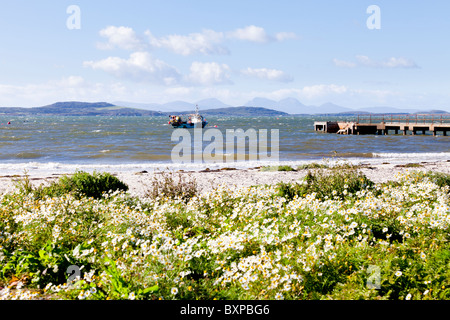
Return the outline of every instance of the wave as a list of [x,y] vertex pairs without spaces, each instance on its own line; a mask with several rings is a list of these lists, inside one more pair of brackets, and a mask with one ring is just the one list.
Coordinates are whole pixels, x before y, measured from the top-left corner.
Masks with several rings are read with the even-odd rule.
[[397,161],[440,161],[450,160],[450,152],[441,152],[439,153],[373,153],[374,158]]
[[73,163],[25,161],[12,163],[4,162],[0,163],[0,172],[3,174],[20,174],[26,171],[31,175],[71,174],[78,170],[90,172],[97,171],[101,172],[105,171],[110,172],[136,172],[144,170],[149,171],[176,170],[193,171],[199,171],[208,168],[212,170],[226,168],[246,169],[267,166],[277,166],[288,165],[294,168],[305,164],[312,163],[336,164],[341,163],[361,164],[365,163],[378,164],[388,162],[392,164],[404,164],[414,162],[446,161],[450,160],[450,152],[444,152],[440,153],[374,153],[372,158],[351,157],[343,159],[335,158],[310,159],[296,160],[273,160],[237,161],[219,162],[215,163],[211,162],[201,162],[175,163],[169,160],[161,161],[147,161],[140,159],[141,161],[134,163],[102,163],[101,161]]

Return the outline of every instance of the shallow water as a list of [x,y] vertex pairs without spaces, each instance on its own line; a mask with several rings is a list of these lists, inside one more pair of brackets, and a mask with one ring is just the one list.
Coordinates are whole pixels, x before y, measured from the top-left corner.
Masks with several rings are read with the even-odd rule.
[[[51,169],[91,167],[89,168],[115,167],[124,169],[174,167],[192,168],[205,167],[203,163],[194,163],[174,164],[171,157],[172,150],[179,141],[171,141],[171,136],[174,130],[165,117],[53,117],[38,116],[34,117],[0,117],[0,172],[11,170],[44,168]],[[203,131],[213,128],[220,129],[225,140],[227,129],[256,129],[279,130],[279,161],[289,164],[299,164],[333,157],[351,161],[394,162],[446,160],[450,159],[450,137],[426,135],[405,136],[401,135],[367,135],[353,136],[319,133],[314,131],[313,121],[338,120],[337,118],[310,116],[308,117],[207,117],[208,125]],[[246,161],[232,164],[236,167],[249,167],[261,165],[267,161]],[[230,166],[230,163],[216,165],[209,163],[209,167],[220,166]],[[207,146],[211,142],[204,142],[203,147]],[[270,147],[271,142],[269,133],[268,143]]]

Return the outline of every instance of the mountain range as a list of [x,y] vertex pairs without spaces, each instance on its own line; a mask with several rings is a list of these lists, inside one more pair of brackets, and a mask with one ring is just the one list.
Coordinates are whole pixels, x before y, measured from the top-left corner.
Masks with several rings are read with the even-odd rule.
[[[259,97],[258,96],[241,106],[249,107],[264,108],[291,114],[305,115],[306,114],[330,114],[343,113],[347,114],[384,113],[446,113],[446,111],[440,110],[431,110],[431,108],[416,109],[412,108],[404,109],[387,106],[378,106],[367,108],[354,109],[334,104],[330,102],[319,105],[306,105],[294,98],[287,98],[277,101]],[[194,110],[196,104],[202,110],[219,109],[236,107],[237,106],[228,105],[215,98],[199,100],[194,103],[190,103],[183,101],[178,101],[162,104],[151,103],[149,104],[143,104],[119,101],[113,103],[116,105],[133,108],[141,108],[151,110],[157,110],[161,112],[178,112],[186,110]]]
[[380,113],[438,113],[443,114],[448,112],[442,110],[412,109],[401,109],[389,107],[384,107],[364,108],[357,110],[341,106],[331,103],[326,103],[319,106],[308,106],[303,104],[295,98],[288,98],[278,101],[261,98],[254,98],[246,103],[244,106],[234,106],[228,105],[216,99],[206,99],[191,103],[183,101],[175,101],[163,104],[151,103],[138,103],[118,101],[113,103],[103,102],[81,102],[75,101],[59,102],[46,106],[30,108],[8,107],[0,107],[0,115],[49,115],[72,116],[167,116],[171,114],[182,114],[193,113],[195,109],[195,105],[198,105],[201,114],[207,116],[276,116],[299,115],[326,114],[340,115],[357,114]]

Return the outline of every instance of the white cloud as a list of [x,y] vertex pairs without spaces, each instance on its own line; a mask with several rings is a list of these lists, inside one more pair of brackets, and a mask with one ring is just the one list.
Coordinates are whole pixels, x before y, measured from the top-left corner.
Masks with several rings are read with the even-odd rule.
[[356,55],[356,62],[345,61],[336,59],[333,59],[334,64],[338,67],[355,68],[353,67],[362,66],[376,68],[420,68],[413,60],[402,57],[396,58],[398,57],[391,57],[385,60],[381,61],[374,60],[364,55]]
[[276,41],[280,41],[279,42],[291,39],[297,39],[298,37],[295,33],[291,32],[278,32],[280,33],[276,33],[275,36]]
[[241,28],[232,31],[227,33],[227,37],[231,39],[235,39],[259,43],[266,43],[272,41],[276,41],[280,42],[285,40],[298,38],[296,34],[292,32],[282,32],[276,33],[274,36],[268,35],[264,28],[252,25]]
[[230,69],[228,65],[224,64],[219,64],[215,62],[204,63],[198,62],[192,62],[190,69],[190,73],[187,79],[188,82],[195,85],[195,84],[209,86],[213,85],[226,84],[231,84],[230,75]]
[[121,94],[124,95],[127,93],[123,85],[116,83],[109,84],[97,83],[91,83],[87,81],[82,77],[73,75],[58,79],[50,80],[45,82],[24,84],[16,86],[0,84],[0,94],[2,97],[2,106],[27,107],[33,107],[45,105],[60,101],[69,101],[73,100],[80,101],[108,101],[110,97],[114,97],[115,99],[119,99]]
[[190,55],[198,53],[210,55],[211,54],[229,54],[228,49],[218,44],[222,42],[224,37],[222,32],[218,32],[211,30],[204,30],[200,33],[191,33],[186,36],[182,35],[170,35],[160,38],[153,36],[151,32],[148,29],[145,33],[149,40],[151,46],[159,48],[165,48],[170,50],[177,54],[184,55]]
[[172,96],[177,96],[177,97],[181,96],[185,97],[192,93],[192,88],[186,87],[170,87],[166,89],[165,88],[164,92],[169,95]]
[[118,48],[128,50],[141,50],[144,46],[143,42],[138,37],[135,32],[132,28],[122,26],[118,27],[114,26],[109,26],[102,30],[98,33],[103,37],[108,39],[106,43],[98,43],[97,46],[100,49],[109,49]]
[[247,26],[243,28],[237,29],[233,31],[228,33],[228,37],[234,39],[242,40],[246,41],[262,43],[267,42],[271,39],[270,38],[264,29],[264,28],[251,25],[252,26]]
[[352,62],[344,61],[343,60],[333,59],[334,64],[339,67],[353,68],[356,67],[356,63]]
[[295,33],[289,32],[280,32],[272,36],[268,35],[262,27],[252,25],[225,33],[207,29],[199,33],[191,33],[187,35],[179,35],[175,34],[162,37],[155,37],[148,29],[145,33],[151,46],[158,48],[165,48],[170,50],[177,54],[184,55],[186,56],[199,53],[208,55],[215,54],[228,54],[230,53],[229,49],[221,45],[226,39],[236,39],[246,41],[261,43],[265,43],[271,41],[284,41],[284,40],[296,38]]
[[345,86],[332,84],[327,85],[323,84],[319,84],[321,85],[317,85],[307,86],[303,87],[299,93],[303,96],[309,99],[325,96],[332,94],[342,94],[346,93],[349,89]]
[[63,87],[79,87],[84,85],[85,83],[85,81],[83,77],[79,76],[68,76],[70,77],[65,77],[60,80],[57,84]]
[[381,64],[383,67],[394,68],[418,68],[417,64],[413,61],[412,60],[400,57],[400,58],[391,57],[386,61],[381,62]]
[[124,59],[117,57],[109,57],[105,59],[97,61],[85,61],[84,66],[90,67],[96,70],[102,70],[113,75],[118,78],[129,79],[136,81],[150,82],[159,84],[170,85],[176,84],[180,80],[180,75],[175,68],[158,59],[153,58],[149,53],[140,51],[132,53],[128,59]]
[[294,81],[293,80],[292,76],[291,76],[280,70],[263,68],[257,68],[259,69],[252,68],[248,68],[241,71],[241,73],[245,75],[273,81],[286,82]]

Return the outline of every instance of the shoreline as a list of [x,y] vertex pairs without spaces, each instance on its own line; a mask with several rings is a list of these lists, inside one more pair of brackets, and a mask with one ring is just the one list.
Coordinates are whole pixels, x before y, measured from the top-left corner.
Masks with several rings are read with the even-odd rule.
[[[236,187],[244,187],[254,185],[275,184],[281,182],[293,182],[301,180],[307,173],[309,169],[301,169],[297,171],[260,171],[259,167],[249,168],[236,168],[230,163],[228,167],[217,169],[210,169],[206,163],[203,169],[194,171],[183,170],[169,170],[188,179],[192,178],[196,180],[200,192],[208,192],[221,185]],[[396,174],[411,171],[432,171],[450,174],[450,160],[444,161],[429,161],[400,163],[364,163],[360,165],[359,170],[375,183],[380,183],[395,179]],[[108,172],[114,175],[129,186],[128,192],[132,195],[140,197],[144,196],[154,177],[160,175],[161,171],[149,171],[144,169],[140,171],[121,170],[105,168],[102,172]],[[34,172],[28,173],[29,179],[34,186],[38,186],[42,184],[46,185],[56,180],[61,176],[66,174],[71,175],[73,172],[52,173],[48,171],[46,172]],[[25,177],[24,172],[18,172],[0,175],[0,194],[10,192],[14,190],[15,184],[14,180]],[[409,164],[416,164],[412,166]]]

